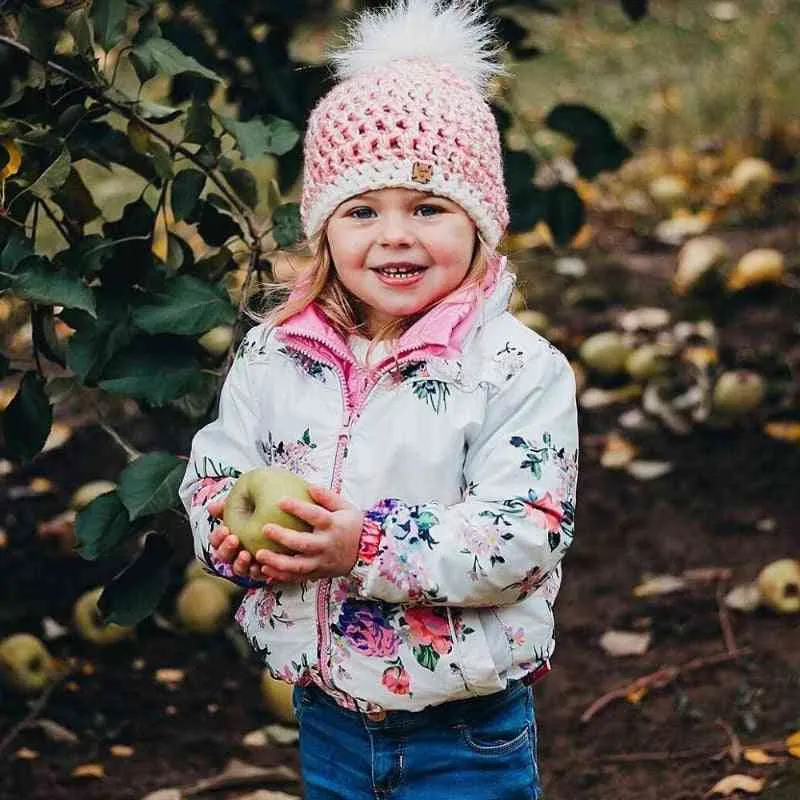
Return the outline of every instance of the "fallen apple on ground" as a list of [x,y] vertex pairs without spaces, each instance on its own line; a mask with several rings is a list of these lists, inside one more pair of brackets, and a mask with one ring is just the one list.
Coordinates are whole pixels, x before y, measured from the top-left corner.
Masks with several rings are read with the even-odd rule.
[[308,491],[306,481],[285,469],[266,467],[248,471],[239,477],[225,500],[223,516],[225,526],[239,539],[242,548],[253,554],[262,548],[285,553],[286,549],[264,536],[263,527],[270,522],[297,531],[308,531],[312,529],[308,523],[279,509],[278,502],[286,496],[313,503]]
[[272,677],[268,669],[263,669],[260,684],[261,695],[265,706],[274,717],[282,722],[292,724],[296,722],[292,700],[293,686],[288,683]]
[[776,612],[789,614],[800,612],[800,561],[790,558],[784,558],[770,563],[763,568],[759,574],[757,581],[759,590],[765,603]]
[[35,693],[44,689],[55,679],[57,672],[55,661],[41,640],[31,634],[25,633],[16,633],[0,642],[0,676],[4,685],[15,691],[26,694]]
[[97,603],[104,587],[97,587],[82,594],[75,603],[73,611],[73,621],[75,629],[83,639],[94,644],[102,645],[111,644],[131,637],[134,631],[133,627],[104,622]]
[[190,581],[184,586],[179,593],[176,600],[176,611],[178,619],[186,631],[199,634],[212,634],[222,629],[229,622],[231,607],[231,596],[226,590],[207,579],[201,578]]

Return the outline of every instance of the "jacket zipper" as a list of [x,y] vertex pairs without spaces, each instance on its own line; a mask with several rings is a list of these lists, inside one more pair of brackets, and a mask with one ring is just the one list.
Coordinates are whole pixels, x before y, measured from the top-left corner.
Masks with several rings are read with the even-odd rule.
[[[339,493],[341,489],[343,465],[345,460],[350,439],[352,425],[358,418],[367,401],[369,395],[382,377],[408,359],[402,357],[413,351],[407,351],[397,355],[390,365],[375,373],[373,380],[365,386],[358,407],[353,406],[344,373],[338,364],[330,364],[336,370],[342,390],[344,413],[342,426],[338,435],[331,485],[332,491]],[[321,680],[325,686],[335,692],[341,691],[334,686],[330,666],[330,628],[328,618],[329,601],[332,583],[331,577],[318,581],[316,600],[317,635],[319,643],[318,655]],[[320,354],[307,351],[295,341],[298,337],[293,336],[289,346],[316,362]],[[322,338],[305,335],[305,339],[329,346]]]

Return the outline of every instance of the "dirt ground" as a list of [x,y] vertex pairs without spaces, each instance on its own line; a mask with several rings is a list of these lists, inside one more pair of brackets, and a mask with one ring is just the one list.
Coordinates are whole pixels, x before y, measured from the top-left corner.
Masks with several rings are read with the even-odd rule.
[[[765,800],[800,799],[800,760],[761,765],[732,761],[730,745],[777,745],[800,726],[800,644],[796,618],[765,612],[720,614],[719,592],[755,577],[761,566],[777,558],[798,555],[800,447],[765,436],[759,424],[718,431],[696,431],[685,438],[660,430],[646,441],[648,458],[671,461],[673,472],[645,482],[598,463],[607,432],[616,427],[617,408],[582,413],[582,457],[575,543],[566,560],[564,585],[557,605],[558,643],[553,672],[536,687],[541,769],[547,800],[696,800],[728,773],[766,777]],[[149,620],[140,626],[136,641],[97,651],[70,635],[50,643],[54,654],[76,659],[75,673],[48,696],[36,719],[54,721],[75,734],[76,742],[55,741],[42,726],[14,727],[30,712],[30,704],[8,693],[0,695],[0,798],[36,800],[137,800],[159,789],[191,786],[222,771],[232,757],[256,765],[297,765],[294,747],[246,748],[243,735],[271,722],[258,697],[259,665],[243,656],[233,636],[183,637]],[[43,616],[67,625],[72,602],[81,590],[107,578],[114,565],[89,564],[34,536],[35,523],[59,511],[75,488],[88,479],[114,476],[123,464],[120,453],[102,429],[79,429],[67,447],[45,454],[24,470],[6,476],[0,494],[0,516],[10,541],[0,552],[0,633],[26,629],[39,634]],[[615,253],[594,275],[600,285],[613,286],[612,304],[631,306],[671,301],[665,278],[674,262],[674,251],[609,233],[602,251]],[[780,352],[798,365],[797,305],[767,292],[723,324],[723,342],[742,364],[759,354]],[[631,592],[646,574],[710,568],[729,569],[730,578],[697,582],[693,589],[639,600]],[[609,629],[650,631],[653,639],[645,655],[613,658],[600,647],[599,638]],[[637,700],[613,699],[582,723],[581,716],[605,694],[663,668],[677,669]],[[735,250],[770,242],[798,254],[797,235],[790,226],[768,231],[732,232],[726,236]],[[565,310],[559,322],[573,335],[599,328],[609,308]],[[13,494],[36,474],[54,481],[56,492],[33,498]],[[184,681],[174,688],[153,679],[159,667],[184,670]],[[535,268],[524,267],[530,297],[541,300]],[[74,777],[75,768],[89,764],[103,765],[102,777]],[[145,447],[149,432],[128,420],[128,436]],[[235,798],[256,791],[250,788],[220,790],[215,797]],[[125,757],[112,755],[110,747],[121,744],[132,748]],[[177,452],[190,432],[174,430]]]

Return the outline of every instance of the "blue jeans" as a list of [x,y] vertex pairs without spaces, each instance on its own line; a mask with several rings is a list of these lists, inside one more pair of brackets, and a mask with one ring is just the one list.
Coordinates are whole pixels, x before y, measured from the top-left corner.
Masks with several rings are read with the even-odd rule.
[[306,800],[492,800],[539,800],[541,793],[536,757],[536,729],[532,689],[515,681],[504,691],[485,697],[454,701],[416,712],[389,711],[381,722],[342,708],[317,687],[295,687],[293,698],[300,729],[300,755]]

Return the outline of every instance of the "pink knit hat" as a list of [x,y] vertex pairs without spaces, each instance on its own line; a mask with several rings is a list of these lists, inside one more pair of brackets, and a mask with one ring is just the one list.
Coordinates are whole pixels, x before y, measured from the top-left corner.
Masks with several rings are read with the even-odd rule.
[[482,5],[474,0],[457,0],[446,6],[435,0],[397,0],[385,11],[362,13],[354,29],[350,46],[333,55],[340,81],[319,103],[311,114],[304,142],[304,175],[301,211],[306,236],[317,234],[340,203],[360,193],[381,188],[406,187],[447,197],[458,203],[471,217],[489,246],[495,248],[509,222],[499,132],[485,95],[490,77],[503,72],[491,43],[492,28],[482,20]]

